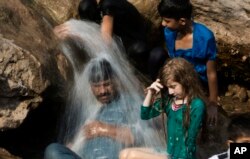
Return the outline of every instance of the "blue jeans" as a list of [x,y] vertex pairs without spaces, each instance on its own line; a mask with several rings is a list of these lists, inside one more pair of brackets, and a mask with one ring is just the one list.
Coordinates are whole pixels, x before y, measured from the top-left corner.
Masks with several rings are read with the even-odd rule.
[[47,147],[45,151],[44,158],[45,159],[81,159],[81,157],[79,156],[74,152],[65,146],[57,143],[53,143],[48,146]]

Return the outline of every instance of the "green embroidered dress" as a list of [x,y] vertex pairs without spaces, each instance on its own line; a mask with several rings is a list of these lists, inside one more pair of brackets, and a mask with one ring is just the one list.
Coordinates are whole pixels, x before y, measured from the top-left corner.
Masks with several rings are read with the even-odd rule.
[[[190,123],[188,128],[187,137],[185,137],[185,130],[183,124],[183,113],[186,108],[186,105],[183,105],[183,107],[176,111],[172,110],[171,104],[169,101],[169,104],[165,103],[164,110],[167,116],[167,152],[171,157],[171,159],[195,159],[196,157],[196,140],[197,136],[202,124],[203,119],[205,115],[205,104],[202,99],[196,98],[191,101],[190,112]],[[141,106],[141,119],[146,120],[160,115],[162,111],[161,100],[159,99],[153,104],[154,105],[149,107]],[[167,98],[166,100],[163,101],[167,101]]]

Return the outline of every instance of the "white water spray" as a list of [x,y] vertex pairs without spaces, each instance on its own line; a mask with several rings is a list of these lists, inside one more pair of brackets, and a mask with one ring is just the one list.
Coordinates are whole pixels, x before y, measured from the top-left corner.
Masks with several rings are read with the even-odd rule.
[[[109,44],[105,43],[100,32],[100,26],[92,22],[84,21],[71,20],[66,23],[69,28],[69,34],[74,37],[74,41],[77,47],[79,47],[82,52],[73,52],[67,44],[62,45],[63,52],[67,57],[71,63],[74,69],[74,84],[67,106],[67,112],[65,118],[66,131],[63,132],[65,137],[68,142],[70,141],[73,150],[81,156],[86,154],[83,149],[87,149],[86,144],[93,148],[93,143],[99,145],[106,144],[105,147],[110,147],[109,142],[114,146],[116,142],[106,138],[100,141],[94,141],[90,144],[87,143],[90,141],[85,141],[84,134],[82,130],[82,126],[90,121],[97,120],[97,119],[114,124],[123,124],[131,128],[135,137],[136,143],[134,146],[148,147],[157,146],[162,147],[165,143],[164,135],[160,135],[150,127],[148,125],[149,121],[142,121],[140,118],[140,105],[142,104],[144,96],[143,89],[140,82],[133,73],[133,67],[129,64],[127,58],[126,60],[124,49],[114,41]],[[108,109],[105,109],[96,98],[91,90],[89,79],[90,75],[94,73],[90,69],[104,59],[109,62],[116,77],[117,84],[116,88],[120,98],[108,105]],[[85,53],[87,58],[83,60],[87,64],[81,64],[82,68],[79,67],[79,59],[77,59],[79,53]],[[104,158],[108,150],[104,153],[96,149],[94,144],[94,148],[90,149],[98,155]],[[120,147],[117,144],[112,153],[116,156],[107,158],[117,158],[117,151],[125,147]],[[70,140],[71,136],[74,136],[72,140]],[[100,143],[102,141],[106,143]]]

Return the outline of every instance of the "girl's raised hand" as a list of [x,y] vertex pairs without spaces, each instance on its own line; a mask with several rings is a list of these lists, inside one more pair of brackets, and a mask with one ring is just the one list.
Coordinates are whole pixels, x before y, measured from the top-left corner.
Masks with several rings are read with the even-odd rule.
[[160,83],[160,79],[156,79],[156,81],[152,83],[148,88],[147,86],[147,91],[148,93],[152,93],[154,95],[159,93],[163,87],[164,86]]

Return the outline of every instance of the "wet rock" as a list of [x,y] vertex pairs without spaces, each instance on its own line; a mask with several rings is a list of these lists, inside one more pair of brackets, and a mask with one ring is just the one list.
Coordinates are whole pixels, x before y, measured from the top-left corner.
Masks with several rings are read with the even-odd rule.
[[0,84],[0,107],[1,105],[0,114],[0,129],[14,128],[18,127],[23,121],[26,117],[29,110],[35,108],[42,102],[42,98],[39,94],[43,92],[49,83],[41,77],[41,72],[36,70],[41,70],[41,63],[33,55],[28,52],[17,46],[11,41],[0,37]]
[[246,88],[237,84],[232,84],[228,86],[228,88],[227,93],[226,91],[224,98],[222,95],[221,97],[221,101],[220,101],[223,108],[227,113],[228,115],[245,113],[246,112],[250,112],[250,102],[249,90]]
[[54,1],[48,0],[38,0],[30,1],[26,0],[26,4],[27,3],[31,5],[35,8],[39,8],[39,11],[43,11],[47,14],[42,14],[45,15],[48,20],[48,18],[52,18],[52,19],[55,23],[60,24],[69,19],[77,15],[77,11],[76,9],[80,1],[81,0],[62,0],[64,1],[58,0],[52,0]]
[[15,156],[11,154],[6,150],[2,148],[0,148],[0,158],[3,159],[22,159],[19,157]]
[[57,42],[52,31],[53,27],[52,26],[53,21],[51,22],[42,17],[38,9],[31,8],[31,5],[27,5],[27,1],[5,0],[0,2],[0,79],[0,129],[16,128],[21,124],[28,114],[30,110],[37,108],[44,99],[43,94],[51,94],[47,90],[51,91],[52,97],[64,96],[64,91],[52,92],[51,90],[57,88],[65,86],[64,82],[68,76],[68,71],[69,69],[62,54],[57,50]]
[[236,84],[232,85],[230,85],[228,86],[228,90],[225,94],[225,96],[229,96],[233,98],[231,99],[237,100],[241,102],[247,102],[248,98],[249,98],[248,94],[248,90],[247,89]]
[[[64,56],[58,51],[57,44],[58,42],[53,33],[53,24],[57,23],[37,5],[39,4],[34,1],[24,0],[1,0],[0,3],[0,131],[1,147],[5,148],[21,155],[33,152],[35,148],[39,147],[37,154],[42,154],[43,148],[38,143],[46,143],[47,138],[42,141],[38,141],[42,133],[47,137],[50,131],[46,124],[56,122],[50,121],[45,124],[41,121],[49,121],[50,116],[55,116],[63,102],[66,92],[67,85],[64,80],[68,80],[68,72],[70,72]],[[47,132],[35,133],[33,129],[37,124],[43,130],[47,130]],[[13,156],[0,153],[0,158],[10,158]],[[53,124],[51,128],[55,128],[57,124]],[[30,141],[37,141],[35,144]],[[24,147],[24,142],[26,145],[26,150]],[[27,158],[33,158],[32,156]]]
[[250,99],[250,90],[247,90],[247,95]]
[[197,154],[198,152],[198,158],[201,159],[206,159],[212,156],[212,155],[220,153],[225,151],[227,148],[226,139],[227,141],[227,127],[230,120],[230,118],[228,114],[220,107],[218,113],[218,120],[217,125],[213,125],[207,124],[204,135],[204,138],[201,138],[198,143]]

